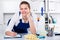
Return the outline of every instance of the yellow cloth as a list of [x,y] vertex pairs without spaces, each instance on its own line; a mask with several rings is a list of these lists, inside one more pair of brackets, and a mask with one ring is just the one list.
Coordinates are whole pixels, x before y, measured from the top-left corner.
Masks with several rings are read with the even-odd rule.
[[39,40],[36,35],[31,34],[27,34],[26,36],[25,34],[25,39],[28,40]]

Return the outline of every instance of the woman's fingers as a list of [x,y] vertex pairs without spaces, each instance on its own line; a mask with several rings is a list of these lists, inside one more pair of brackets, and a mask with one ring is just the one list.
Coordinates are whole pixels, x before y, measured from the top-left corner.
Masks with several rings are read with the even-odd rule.
[[5,34],[9,36],[16,36],[18,34],[14,32],[7,31]]
[[13,33],[12,31],[11,36],[16,36],[18,34],[14,32]]

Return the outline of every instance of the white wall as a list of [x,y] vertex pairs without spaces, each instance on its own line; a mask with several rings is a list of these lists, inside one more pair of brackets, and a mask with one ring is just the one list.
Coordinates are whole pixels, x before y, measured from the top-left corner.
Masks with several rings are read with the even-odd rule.
[[52,13],[60,13],[60,0],[49,0],[49,12]]
[[2,11],[3,7],[2,6],[2,2],[0,0],[0,24],[2,24],[3,20],[3,9]]
[[0,0],[0,24],[1,24],[5,23],[3,21],[4,17],[3,19],[3,13],[18,13],[19,9],[20,0]]
[[19,2],[17,1],[3,1],[3,12],[5,13],[9,13],[19,11],[18,8],[19,10]]

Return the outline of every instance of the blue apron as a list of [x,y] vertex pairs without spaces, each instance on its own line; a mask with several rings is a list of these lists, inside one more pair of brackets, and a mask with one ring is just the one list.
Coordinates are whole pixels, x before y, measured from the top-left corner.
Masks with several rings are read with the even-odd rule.
[[13,32],[20,33],[28,33],[27,28],[31,27],[30,26],[28,21],[28,23],[24,23],[23,24],[22,19],[20,19],[20,22],[16,27],[15,24],[12,30]]

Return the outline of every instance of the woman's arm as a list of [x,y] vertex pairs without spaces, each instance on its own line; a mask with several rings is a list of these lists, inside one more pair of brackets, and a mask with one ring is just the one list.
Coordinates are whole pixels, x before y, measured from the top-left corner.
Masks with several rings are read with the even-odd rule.
[[13,28],[16,21],[18,17],[18,15],[16,13],[11,19],[11,21],[10,21],[8,26],[6,27],[5,34],[9,36],[15,36],[16,34],[16,33],[11,31]]
[[31,15],[27,14],[29,15],[27,16],[29,21],[30,29],[30,30],[32,34],[36,34],[36,30],[35,27],[34,22]]

